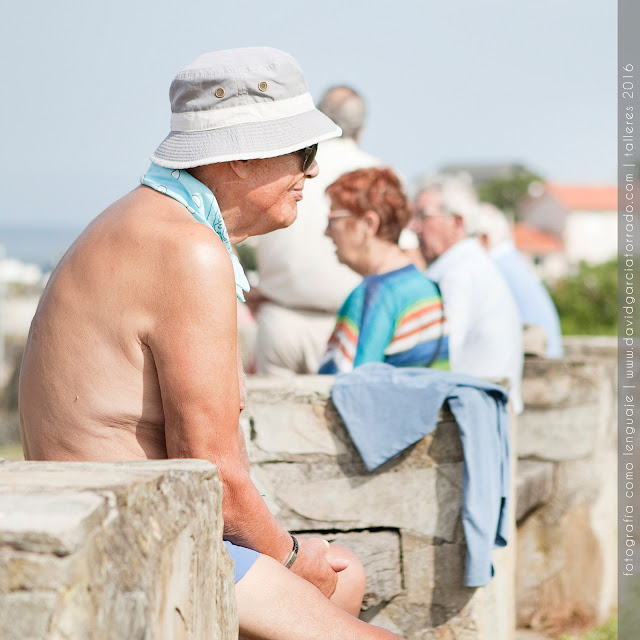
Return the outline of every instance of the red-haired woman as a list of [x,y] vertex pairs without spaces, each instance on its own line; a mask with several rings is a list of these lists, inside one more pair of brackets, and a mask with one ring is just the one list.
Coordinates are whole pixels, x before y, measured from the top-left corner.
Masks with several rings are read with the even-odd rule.
[[385,362],[397,366],[430,366],[448,369],[448,339],[441,298],[437,286],[415,267],[398,245],[399,235],[412,216],[411,209],[400,182],[393,172],[386,168],[368,168],[345,174],[327,188],[326,192],[332,201],[326,233],[334,242],[338,259],[365,278],[352,292],[338,312],[337,323],[318,372],[328,374],[348,371],[367,362]]

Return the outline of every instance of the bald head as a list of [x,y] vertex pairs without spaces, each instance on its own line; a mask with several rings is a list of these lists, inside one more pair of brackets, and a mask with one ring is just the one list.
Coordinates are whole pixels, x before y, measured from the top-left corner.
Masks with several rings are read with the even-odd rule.
[[338,125],[342,128],[344,138],[349,138],[357,140],[364,124],[366,113],[366,107],[363,99],[353,88],[346,86],[336,86],[327,90],[318,105],[318,109],[326,115]]

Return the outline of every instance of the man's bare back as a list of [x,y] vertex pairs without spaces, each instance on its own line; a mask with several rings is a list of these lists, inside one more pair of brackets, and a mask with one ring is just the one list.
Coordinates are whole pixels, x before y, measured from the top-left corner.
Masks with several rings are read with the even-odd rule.
[[178,241],[183,245],[188,236],[222,245],[216,235],[193,219],[182,205],[145,187],[139,187],[104,211],[76,241],[52,274],[32,324],[22,367],[20,390],[21,429],[26,458],[36,460],[114,460],[167,457],[162,399],[154,358],[146,339],[158,321],[154,316],[159,296],[167,295],[166,289],[177,284],[164,279],[159,269],[175,251]]

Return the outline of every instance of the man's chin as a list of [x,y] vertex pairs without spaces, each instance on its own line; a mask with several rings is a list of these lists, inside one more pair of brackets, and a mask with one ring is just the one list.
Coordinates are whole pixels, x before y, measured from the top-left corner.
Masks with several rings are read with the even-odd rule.
[[288,214],[288,215],[284,216],[280,228],[284,228],[288,227],[295,222],[298,216],[297,206],[294,206]]

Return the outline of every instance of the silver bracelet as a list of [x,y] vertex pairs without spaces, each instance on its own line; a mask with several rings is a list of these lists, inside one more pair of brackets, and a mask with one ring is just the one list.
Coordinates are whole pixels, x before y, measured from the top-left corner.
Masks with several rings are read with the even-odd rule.
[[296,537],[290,534],[293,541],[293,548],[291,553],[285,564],[284,563],[285,568],[291,568],[295,561],[296,560],[299,547],[298,541],[297,541]]

